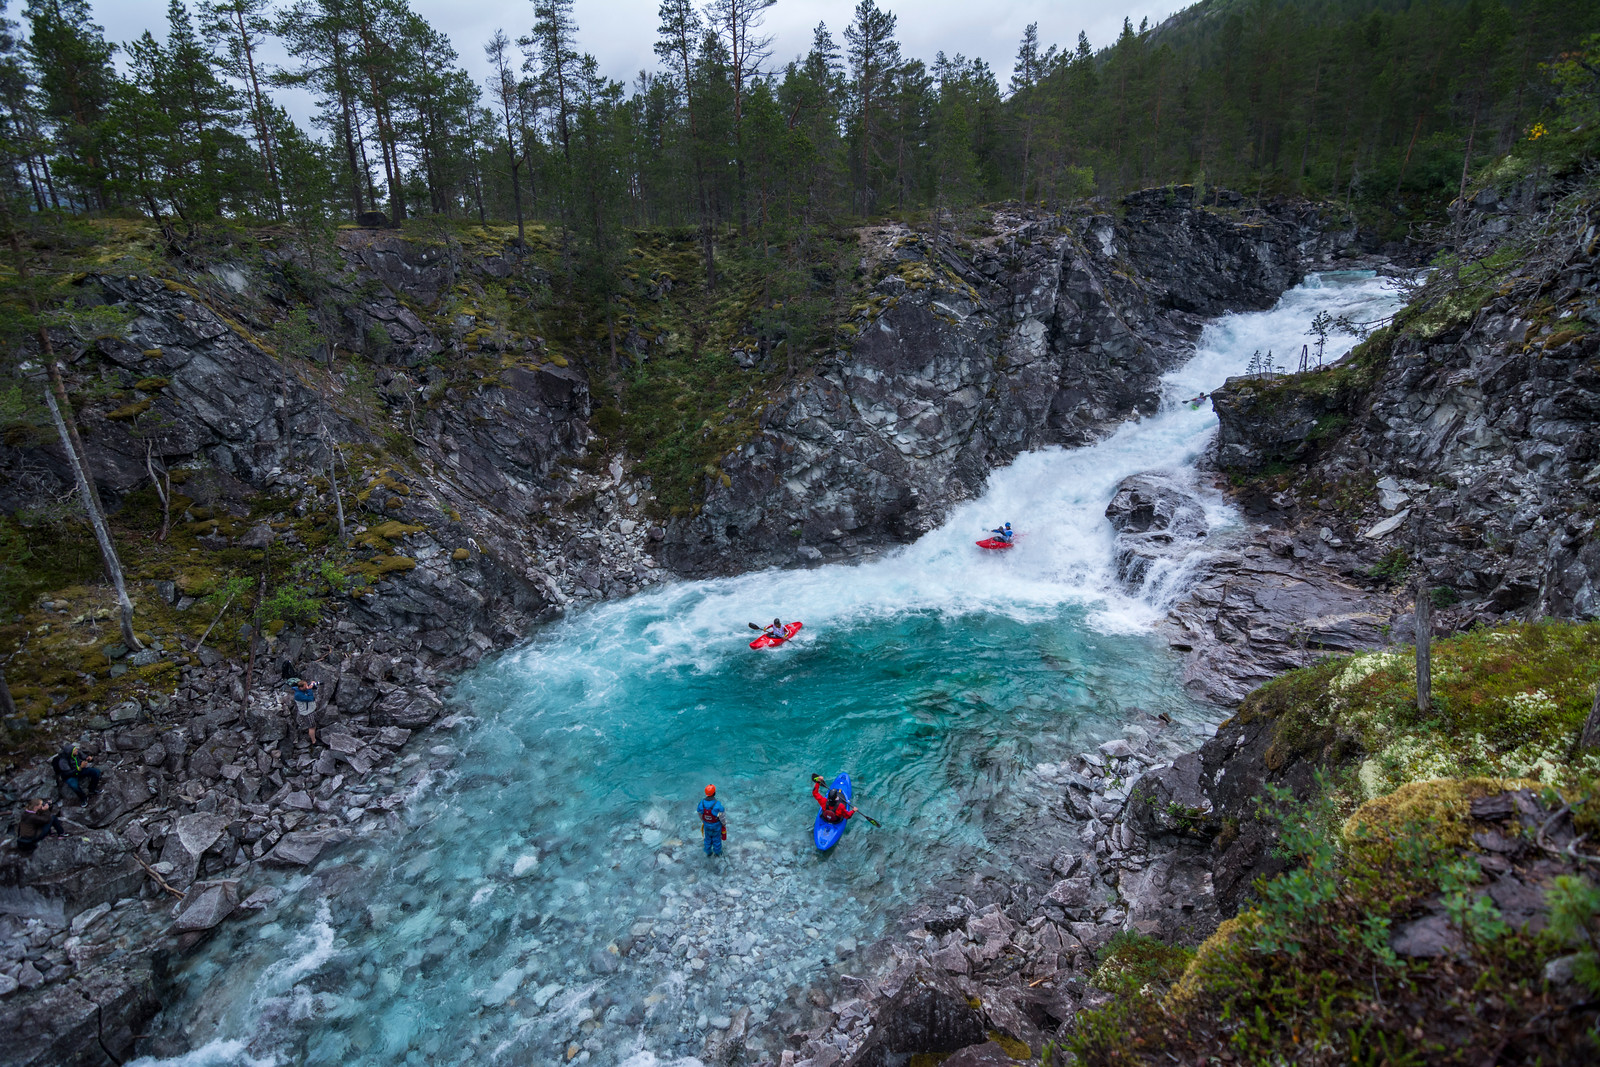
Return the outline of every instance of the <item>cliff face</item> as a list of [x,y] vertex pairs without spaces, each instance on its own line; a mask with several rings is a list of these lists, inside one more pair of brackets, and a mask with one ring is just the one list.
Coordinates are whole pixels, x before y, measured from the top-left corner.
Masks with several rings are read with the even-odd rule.
[[[1182,637],[1218,695],[1234,697],[1317,648],[1343,650],[1410,638],[1410,596],[1404,587],[1423,581],[1437,606],[1433,624],[1444,633],[1500,618],[1595,617],[1600,611],[1600,554],[1593,537],[1600,500],[1600,262],[1590,192],[1579,190],[1536,219],[1495,214],[1473,220],[1480,234],[1459,263],[1446,264],[1387,329],[1326,370],[1282,379],[1233,379],[1213,396],[1221,425],[1214,464],[1230,476],[1245,512],[1274,528],[1255,544],[1223,558],[1199,584],[1210,603],[1191,600],[1176,613]],[[1274,611],[1257,610],[1261,626],[1278,630],[1278,641],[1241,641],[1248,627],[1218,599],[1217,589],[1233,580],[1236,601],[1272,571],[1325,588],[1326,596],[1299,589]]]
[[[148,509],[152,469],[174,472],[174,548],[193,539],[198,556],[153,562],[144,577],[169,579],[162,596],[175,603],[178,572],[240,563],[229,551],[275,548],[288,557],[306,551],[307,523],[334,519],[333,477],[356,543],[351,561],[374,581],[370,594],[334,607],[357,630],[412,640],[441,665],[461,664],[517,639],[530,621],[548,616],[572,597],[618,595],[660,573],[646,552],[645,487],[593,460],[577,469],[591,435],[588,378],[539,342],[469,315],[449,316],[440,295],[454,286],[490,283],[511,269],[509,261],[356,230],[340,237],[341,264],[311,307],[312,341],[285,327],[283,304],[300,263],[292,253],[165,279],[139,274],[88,274],[76,284],[79,304],[111,306],[129,318],[121,335],[84,346],[58,341],[75,356],[65,368],[95,479],[113,513],[130,501]],[[0,506],[14,513],[69,493],[71,474],[50,435],[22,433],[0,448]],[[364,532],[381,528],[392,533],[363,547]]]
[[877,283],[840,335],[850,340],[813,377],[791,386],[763,413],[758,434],[709,475],[703,510],[668,530],[665,559],[680,573],[700,574],[842,557],[874,545],[908,541],[940,524],[952,505],[979,493],[991,469],[1034,447],[1084,444],[1116,422],[1158,405],[1158,377],[1183,359],[1205,319],[1224,312],[1268,306],[1314,262],[1352,239],[1326,235],[1316,212],[1288,207],[1246,219],[1224,210],[1195,209],[1185,187],[1131,195],[1121,217],[1098,213],[1046,218],[997,213],[995,235],[959,247],[893,227],[871,233],[865,251]]

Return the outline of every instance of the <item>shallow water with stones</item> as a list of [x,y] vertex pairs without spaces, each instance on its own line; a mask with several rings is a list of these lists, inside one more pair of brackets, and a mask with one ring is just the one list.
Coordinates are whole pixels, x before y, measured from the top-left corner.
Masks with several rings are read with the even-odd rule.
[[[1394,295],[1368,274],[1313,276],[1268,312],[1225,316],[1207,328],[1190,363],[1167,376],[1164,408],[1085,449],[1031,452],[993,475],[988,492],[917,543],[868,563],[675,584],[569,615],[461,680],[452,725],[418,738],[396,777],[341,792],[357,836],[307,874],[280,877],[284,898],[265,914],[228,924],[174,975],[181,993],[154,1028],[193,1049],[175,1061],[190,1064],[592,1063],[637,1066],[691,1060],[742,1007],[758,1022],[798,993],[824,965],[849,959],[935,886],[983,870],[1004,877],[1025,847],[1029,813],[1060,798],[1033,769],[1114,735],[1131,706],[1189,721],[1203,716],[1177,686],[1177,662],[1149,627],[1182,586],[1183,567],[1154,572],[1138,596],[1117,589],[1104,508],[1123,476],[1159,468],[1187,477],[1216,425],[1208,406],[1180,402],[1243,370],[1255,349],[1297,353],[1317,310],[1367,319],[1394,309]],[[810,775],[851,771],[859,807],[883,827],[856,822],[829,854],[811,846]],[[728,809],[729,838],[722,858],[704,856],[694,805],[710,781]],[[751,652],[746,621],[803,619],[800,637],[780,649]],[[972,543],[1007,518],[1026,534],[1010,552],[985,554]],[[365,803],[402,790],[410,802],[384,817],[365,813]],[[1238,522],[1216,493],[1202,490],[1215,527]]]

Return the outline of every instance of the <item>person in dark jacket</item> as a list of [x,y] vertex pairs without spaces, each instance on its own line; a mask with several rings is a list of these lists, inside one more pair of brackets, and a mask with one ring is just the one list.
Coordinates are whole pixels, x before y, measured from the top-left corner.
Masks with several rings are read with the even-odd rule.
[[94,756],[84,753],[78,744],[73,744],[65,748],[52,759],[51,765],[57,779],[57,788],[64,784],[74,792],[82,803],[87,804],[87,795],[98,790],[102,773],[98,768],[93,766]]
[[59,817],[44,798],[36,798],[28,803],[24,808],[18,823],[18,834],[17,843],[20,851],[30,851],[41,841],[50,836],[65,836],[65,831],[59,826]]

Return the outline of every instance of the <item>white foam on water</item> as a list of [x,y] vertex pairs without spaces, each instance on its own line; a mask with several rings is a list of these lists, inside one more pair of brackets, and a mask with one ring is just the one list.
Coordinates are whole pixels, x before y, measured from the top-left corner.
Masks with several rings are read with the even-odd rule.
[[618,1067],[706,1067],[700,1059],[690,1057],[661,1059],[647,1049],[641,1049],[628,1057],[620,1063]]
[[[1244,372],[1255,351],[1274,353],[1274,363],[1297,364],[1300,346],[1316,342],[1308,327],[1317,310],[1367,321],[1391,314],[1399,302],[1384,280],[1363,271],[1313,276],[1268,311],[1227,316],[1204,328],[1192,359],[1163,378],[1161,410],[1123,424],[1094,445],[1076,449],[1048,448],[1021,455],[1009,466],[994,472],[981,498],[956,507],[945,525],[906,547],[862,565],[751,573],[731,578],[675,584],[576,614],[518,654],[530,674],[551,670],[556,655],[560,670],[585,677],[587,691],[599,697],[636,672],[675,671],[686,662],[707,673],[743,648],[728,636],[777,616],[804,621],[805,627],[789,645],[772,653],[773,664],[836,630],[905,613],[995,614],[1030,623],[1054,617],[1063,603],[1093,604],[1090,624],[1113,634],[1143,630],[1164,614],[1192,566],[1158,568],[1142,592],[1129,595],[1116,581],[1112,549],[1114,534],[1103,514],[1120,481],[1133,474],[1158,470],[1195,487],[1214,529],[1237,524],[1238,518],[1221,494],[1199,482],[1193,464],[1212,439],[1218,422],[1207,401],[1195,407],[1183,402]],[[1007,520],[1022,534],[1014,548],[1000,552],[978,549],[973,543]]]
[[247,1043],[239,1039],[215,1039],[195,1049],[177,1056],[165,1059],[142,1057],[129,1061],[126,1067],[277,1067],[279,1062],[275,1057],[257,1058],[249,1054]]
[[319,901],[315,920],[296,940],[290,947],[291,951],[299,951],[299,955],[286,958],[263,972],[259,985],[261,992],[286,990],[291,988],[301,979],[316,972],[334,957],[336,933],[326,899]]

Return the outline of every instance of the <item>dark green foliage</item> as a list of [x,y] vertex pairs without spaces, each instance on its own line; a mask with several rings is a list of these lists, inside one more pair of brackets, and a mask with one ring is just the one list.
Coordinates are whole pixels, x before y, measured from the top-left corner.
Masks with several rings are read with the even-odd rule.
[[1600,887],[1584,879],[1570,876],[1562,876],[1555,879],[1546,897],[1551,909],[1550,934],[1566,946],[1577,950],[1573,963],[1573,976],[1591,995],[1600,994]]
[[[0,73],[17,188],[40,210],[134,210],[168,222],[183,244],[207,218],[291,220],[299,229],[315,217],[383,209],[395,223],[415,214],[545,220],[558,225],[575,282],[609,295],[623,226],[690,225],[699,235],[704,279],[717,284],[716,232],[731,225],[746,244],[824,221],[917,212],[932,222],[1002,196],[1053,201],[1181,181],[1248,192],[1335,196],[1383,210],[1434,211],[1462,190],[1476,167],[1513,152],[1512,178],[1569,165],[1591,150],[1600,102],[1594,74],[1600,9],[1582,0],[1432,0],[1404,5],[1357,0],[1334,4],[1208,0],[1155,27],[1131,25],[1100,52],[1081,34],[1074,49],[1048,45],[1028,26],[1004,94],[996,71],[952,51],[925,62],[902,55],[897,11],[862,0],[837,38],[822,25],[808,54],[780,68],[762,65],[761,24],[768,3],[719,4],[704,14],[680,0],[660,6],[659,71],[625,90],[584,53],[571,0],[536,2],[520,79],[510,37],[490,43],[497,72],[490,112],[447,37],[399,0],[207,0],[195,12],[171,0],[165,33],[127,43],[122,70],[84,0],[26,0],[26,52]],[[269,95],[274,85],[304,86],[318,99],[318,142],[294,127]],[[275,35],[293,60],[271,71],[262,56]]]
[[1121,931],[1116,934],[1098,954],[1100,962],[1092,979],[1092,984],[1108,992],[1149,995],[1149,991],[1163,992],[1177,980],[1194,956],[1192,949],[1169,945],[1155,939],[1131,931]]
[[0,568],[0,620],[6,620],[26,607],[41,593],[93,580],[101,571],[100,557],[92,535],[80,516],[19,514],[0,519],[0,556],[5,562]]
[[264,623],[280,622],[289,625],[312,626],[321,619],[322,601],[307,588],[298,584],[286,583],[277,587],[257,607],[257,617]]
[[1392,583],[1397,583],[1403,580],[1410,568],[1410,558],[1405,548],[1393,548],[1376,563],[1369,568],[1367,573],[1372,577],[1386,580]]

